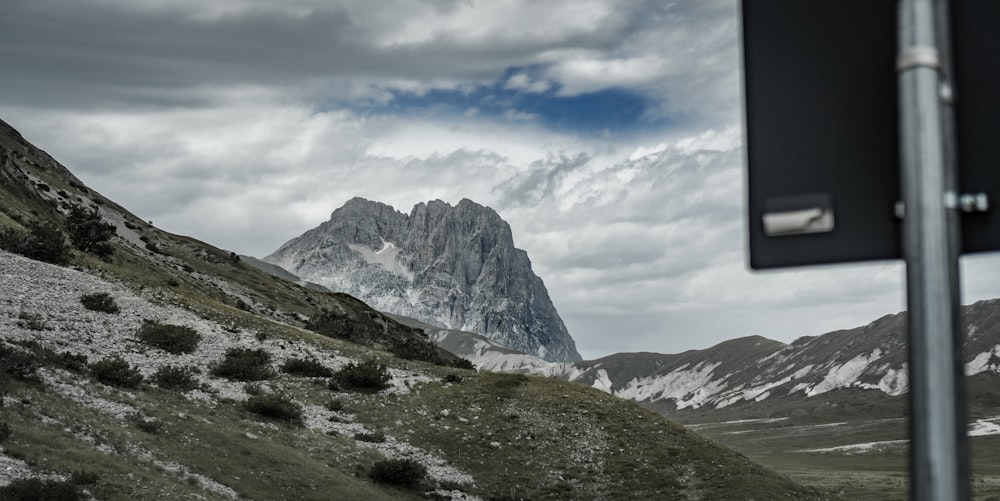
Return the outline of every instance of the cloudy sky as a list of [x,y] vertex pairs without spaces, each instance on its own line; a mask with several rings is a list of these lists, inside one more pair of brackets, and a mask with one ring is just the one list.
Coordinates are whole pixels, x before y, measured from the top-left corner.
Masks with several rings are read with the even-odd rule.
[[[744,239],[739,26],[736,0],[502,0],[393,0],[367,1],[297,0],[0,0],[0,116],[76,173],[85,183],[167,230],[200,238],[223,248],[261,257],[325,219],[354,195],[385,202],[406,213],[417,202],[439,199],[454,204],[465,197],[492,207],[512,225],[516,245],[528,252],[585,359],[622,351],[679,352],[750,334],[784,340],[857,326],[904,308],[902,265],[892,262],[830,266],[761,273],[747,271]],[[995,256],[964,260],[965,302],[1000,295]]]

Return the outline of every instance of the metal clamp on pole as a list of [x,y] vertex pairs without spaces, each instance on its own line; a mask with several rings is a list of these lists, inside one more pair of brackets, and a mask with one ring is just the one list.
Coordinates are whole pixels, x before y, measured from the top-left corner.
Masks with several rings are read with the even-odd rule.
[[902,73],[914,68],[924,67],[933,69],[937,71],[941,71],[941,63],[938,51],[935,47],[921,46],[915,46],[904,49],[897,55],[896,69],[897,73]]

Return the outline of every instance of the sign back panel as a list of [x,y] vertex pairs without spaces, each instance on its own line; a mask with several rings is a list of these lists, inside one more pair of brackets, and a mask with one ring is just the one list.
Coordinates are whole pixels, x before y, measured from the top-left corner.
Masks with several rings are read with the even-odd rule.
[[900,258],[900,222],[894,211],[896,201],[900,200],[896,60],[896,2],[892,0],[854,0],[833,3],[796,0],[744,0],[742,5],[748,177],[749,242],[750,266],[757,269],[866,260]]
[[1000,2],[993,0],[960,0],[952,2],[952,31],[956,97],[956,128],[960,193],[984,193],[988,196],[990,208],[987,212],[963,214],[962,219],[963,252],[977,252],[1000,249]]

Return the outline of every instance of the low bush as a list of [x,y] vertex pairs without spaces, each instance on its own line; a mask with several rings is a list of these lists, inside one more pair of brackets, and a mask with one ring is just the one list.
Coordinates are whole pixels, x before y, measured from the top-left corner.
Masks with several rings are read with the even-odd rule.
[[166,324],[145,320],[135,335],[139,340],[173,354],[191,353],[195,351],[202,336],[190,327]]
[[285,395],[277,394],[264,394],[252,396],[242,404],[247,411],[272,419],[297,424],[302,424],[302,407],[297,403]]
[[111,295],[107,293],[92,293],[82,295],[80,299],[82,305],[89,310],[102,312],[112,314],[116,314],[120,312],[120,309]]
[[457,384],[463,381],[462,377],[455,373],[449,373],[443,378],[444,382],[449,383],[453,383]]
[[91,374],[100,382],[108,385],[129,388],[137,388],[144,380],[144,378],[137,368],[133,367],[126,361],[119,357],[114,357],[95,362],[89,366]]
[[256,381],[270,379],[275,375],[270,363],[270,354],[262,349],[232,348],[226,351],[224,358],[210,371],[213,375],[236,381]]
[[88,360],[86,355],[72,353],[67,351],[59,352],[54,358],[53,361],[54,366],[60,367],[73,372],[83,372],[87,367]]
[[34,353],[2,344],[0,344],[0,373],[9,375],[21,379],[27,379],[33,377],[40,366],[38,358]]
[[382,432],[362,432],[354,434],[354,439],[358,441],[368,442],[373,443],[384,443],[386,440],[386,435]]
[[0,487],[0,499],[8,501],[36,501],[40,500],[51,501],[81,501],[87,499],[77,486],[72,483],[54,480],[47,480],[34,477],[30,478],[22,478],[14,480],[5,486]]
[[333,371],[315,359],[309,359],[291,358],[286,360],[281,367],[281,371],[293,375],[305,377],[332,377]]
[[264,394],[265,390],[260,383],[248,382],[243,384],[243,389],[246,394],[252,396],[260,395]]
[[351,362],[335,373],[331,379],[330,385],[331,389],[344,388],[362,392],[375,393],[389,387],[390,375],[386,366],[374,360],[369,360],[359,364]]
[[368,476],[374,481],[378,483],[412,488],[420,485],[426,476],[427,472],[426,467],[414,460],[410,459],[387,459],[375,463],[369,471]]
[[71,256],[69,248],[66,244],[63,233],[53,224],[33,221],[28,223],[26,232],[8,227],[0,229],[0,248],[32,259],[61,265],[67,263]]
[[172,390],[185,391],[189,391],[197,388],[200,386],[194,375],[199,371],[192,367],[188,367],[167,365],[159,368],[152,378],[153,382],[161,388]]
[[151,434],[157,434],[163,429],[163,422],[154,418],[147,418],[138,412],[129,417],[129,420],[139,429],[144,432]]
[[339,399],[330,399],[325,406],[326,410],[337,412],[343,411],[345,407],[343,401]]

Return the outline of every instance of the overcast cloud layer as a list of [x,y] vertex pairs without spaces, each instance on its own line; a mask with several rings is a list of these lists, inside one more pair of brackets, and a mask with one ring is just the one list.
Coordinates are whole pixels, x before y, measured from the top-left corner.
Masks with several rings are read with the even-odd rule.
[[[439,198],[453,204],[465,197],[494,208],[512,225],[516,246],[526,249],[585,358],[623,351],[679,352],[750,334],[785,340],[859,325],[904,308],[901,265],[889,262],[752,274],[745,269],[742,190],[743,168],[736,1],[404,1],[143,0],[6,0],[0,6],[0,116],[75,172],[84,182],[163,228],[258,257],[327,219],[332,211],[354,196],[383,201],[406,213],[416,203]],[[966,259],[965,301],[998,296],[995,257]]]

